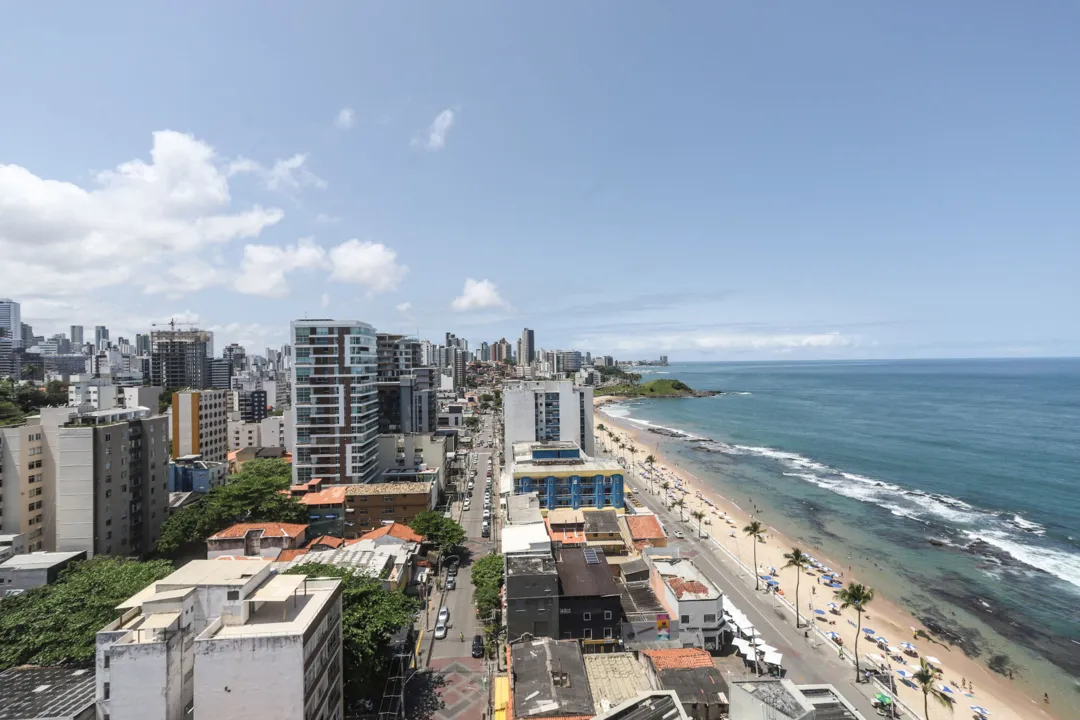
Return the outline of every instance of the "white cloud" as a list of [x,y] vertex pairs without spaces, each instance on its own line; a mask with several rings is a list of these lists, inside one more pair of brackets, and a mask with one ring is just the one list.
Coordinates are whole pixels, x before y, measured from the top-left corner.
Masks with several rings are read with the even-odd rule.
[[340,217],[322,213],[318,213],[315,217],[315,221],[317,224],[326,225],[339,223],[341,219]]
[[454,299],[452,303],[452,309],[460,311],[494,308],[506,309],[510,306],[499,294],[495,284],[486,279],[478,281],[472,278],[467,278],[465,283],[462,295]]
[[355,114],[353,109],[345,107],[338,111],[334,124],[335,128],[343,130],[351,129],[354,125],[355,119]]
[[380,243],[352,239],[332,249],[329,253],[329,259],[332,271],[329,279],[343,282],[360,284],[367,287],[370,294],[396,290],[398,285],[408,272],[408,267],[397,263],[397,255],[395,251]]
[[289,158],[275,160],[274,164],[268,168],[253,160],[241,157],[228,163],[226,171],[229,177],[241,174],[252,174],[259,178],[268,190],[292,194],[306,188],[324,189],[328,184],[305,166],[308,159],[308,153],[298,153]]
[[415,147],[422,147],[428,150],[439,150],[445,147],[446,137],[455,120],[455,112],[449,108],[439,113],[428,128],[426,139],[419,137],[413,139],[411,144]]
[[42,178],[17,165],[0,165],[0,286],[5,294],[31,298],[84,297],[102,288],[137,282],[212,253],[212,249],[239,239],[254,238],[283,218],[283,210],[256,205],[241,209],[233,208],[227,176],[211,146],[189,135],[167,130],[154,133],[149,162],[134,159],[95,175],[95,185],[87,188],[69,182]]
[[320,307],[324,309],[330,306],[331,300],[330,295],[324,292],[320,299]]
[[232,285],[239,293],[269,297],[281,297],[287,295],[290,291],[285,275],[294,270],[320,267],[325,264],[326,252],[309,238],[300,240],[296,246],[245,245],[239,275]]
[[406,315],[410,315],[412,310],[412,306],[411,302],[404,302],[396,305],[396,310],[400,313]]

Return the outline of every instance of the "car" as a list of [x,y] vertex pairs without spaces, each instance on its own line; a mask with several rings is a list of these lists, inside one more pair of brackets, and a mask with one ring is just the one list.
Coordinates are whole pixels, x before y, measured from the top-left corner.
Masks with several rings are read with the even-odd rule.
[[490,519],[491,513],[490,509],[489,507],[485,507],[483,513],[483,517],[485,520]]
[[459,568],[457,564],[452,564],[448,566],[447,572],[448,576],[452,577],[456,577],[458,573]]
[[446,638],[447,634],[447,625],[443,623],[436,624],[435,633],[435,639],[442,639]]
[[471,500],[467,498],[463,504],[463,509],[468,512],[471,508]]
[[678,539],[684,539],[684,534],[681,530],[677,530],[672,534]]
[[445,586],[447,590],[452,590],[456,589],[456,575],[452,575],[447,577],[448,578]]
[[468,486],[467,486],[469,490],[471,490],[475,487],[475,483],[473,481],[469,481]]
[[472,658],[481,658],[484,654],[484,646],[483,637],[480,635],[475,635],[472,642]]
[[484,525],[482,529],[482,533],[481,534],[483,538],[487,538],[490,537],[490,528],[488,525]]
[[448,607],[442,606],[439,611],[437,619],[437,624],[447,624],[449,619],[449,612]]

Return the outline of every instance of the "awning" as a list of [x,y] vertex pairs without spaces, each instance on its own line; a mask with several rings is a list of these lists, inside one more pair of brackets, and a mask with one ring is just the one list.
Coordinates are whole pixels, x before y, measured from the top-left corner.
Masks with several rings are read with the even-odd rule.
[[775,652],[766,652],[763,657],[764,662],[771,665],[780,665],[782,660],[782,654]]
[[249,602],[282,602],[292,598],[294,594],[303,584],[307,578],[303,575],[277,575],[267,582],[252,595],[245,599]]

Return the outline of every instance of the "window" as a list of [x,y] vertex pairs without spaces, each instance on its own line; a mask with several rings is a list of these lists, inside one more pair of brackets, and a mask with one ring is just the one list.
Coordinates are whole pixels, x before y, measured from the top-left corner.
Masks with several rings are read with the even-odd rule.
[[612,619],[612,612],[608,610],[604,610],[604,620],[608,620]]
[[590,628],[585,628],[583,638],[587,640],[591,640],[593,636],[592,633],[592,629]]
[[682,615],[680,619],[681,623],[685,625],[689,625],[690,621],[690,616],[688,615]]
[[607,640],[613,639],[613,629],[609,627],[604,627],[604,639],[609,639]]
[[105,433],[105,442],[110,442],[111,440],[111,433]]
[[583,613],[583,621],[587,621],[585,622],[591,621],[591,614],[590,612],[587,612]]
[[103,654],[103,667],[107,670],[110,666],[110,656],[108,653],[104,653],[106,654]]
[[228,590],[227,593],[227,600],[239,600],[239,590]]
[[715,624],[716,620],[716,614],[704,614],[704,624]]
[[110,699],[110,683],[106,681],[103,685],[103,696],[105,700]]

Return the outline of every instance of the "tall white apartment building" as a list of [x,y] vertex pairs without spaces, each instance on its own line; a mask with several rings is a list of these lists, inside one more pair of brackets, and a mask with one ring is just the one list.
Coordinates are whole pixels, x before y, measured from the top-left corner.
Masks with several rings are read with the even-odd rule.
[[20,303],[10,299],[0,298],[0,337],[5,337],[11,341],[12,349],[22,348],[22,334],[21,311]]
[[376,332],[372,326],[358,321],[337,321],[326,319],[294,320],[291,326],[294,355],[291,407],[295,425],[295,450],[293,460],[293,483],[304,483],[319,477],[332,484],[369,482],[375,477],[377,466],[378,409]]
[[342,718],[342,612],[340,579],[271,574],[271,562],[251,558],[243,561],[194,560],[120,604],[123,615],[96,634],[96,695],[101,716],[113,720],[181,720],[192,715],[204,718],[315,718],[333,720]]
[[513,444],[519,442],[548,441],[572,441],[588,456],[594,455],[593,418],[593,391],[591,387],[575,387],[571,381],[525,381],[508,384],[503,391],[504,417],[504,465],[508,467],[513,459]]
[[174,458],[190,455],[201,455],[203,460],[218,462],[226,462],[228,451],[228,428],[229,390],[187,390],[174,393],[172,399],[172,450]]
[[0,533],[25,536],[26,551],[55,550],[55,537],[52,530],[55,513],[52,484],[46,481],[46,473],[52,468],[45,454],[43,430],[39,423],[30,422],[19,426],[0,427]]

